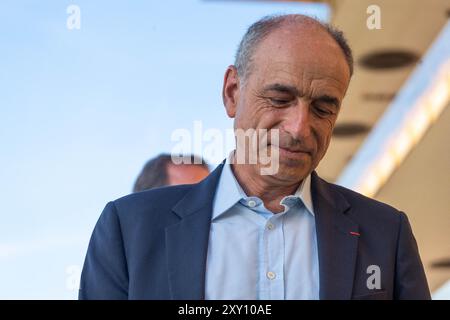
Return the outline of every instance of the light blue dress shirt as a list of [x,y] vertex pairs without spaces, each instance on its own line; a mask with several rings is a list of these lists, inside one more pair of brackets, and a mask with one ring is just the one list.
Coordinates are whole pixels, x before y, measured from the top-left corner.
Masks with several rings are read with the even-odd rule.
[[280,203],[286,208],[283,212],[274,214],[265,207],[261,199],[257,197],[248,197],[238,183],[231,169],[229,157],[224,166],[217,188],[214,200],[207,258],[205,293],[205,299],[264,299],[319,299],[319,270],[315,222],[310,187],[310,176],[305,178],[295,194],[284,197]]

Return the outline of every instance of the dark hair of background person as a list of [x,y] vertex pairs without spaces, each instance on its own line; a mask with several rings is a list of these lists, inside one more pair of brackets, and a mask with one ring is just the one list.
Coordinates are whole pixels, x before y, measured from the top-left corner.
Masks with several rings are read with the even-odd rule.
[[[163,153],[149,160],[144,166],[142,170],[137,178],[133,188],[133,192],[138,192],[146,190],[153,188],[165,186],[169,185],[168,166],[172,164],[173,165],[177,165],[172,162],[171,155]],[[182,156],[185,159],[190,159],[190,163],[193,165],[199,165],[204,167],[209,170],[207,163],[200,157],[193,155]],[[179,165],[185,165],[184,163]]]

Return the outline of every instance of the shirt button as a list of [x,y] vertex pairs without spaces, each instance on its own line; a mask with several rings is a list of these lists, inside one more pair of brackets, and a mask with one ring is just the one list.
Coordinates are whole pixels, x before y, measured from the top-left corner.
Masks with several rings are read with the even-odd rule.
[[268,223],[267,225],[267,229],[270,230],[274,229],[274,225],[272,223]]
[[268,273],[267,271],[267,275],[266,273],[268,279],[271,280],[275,279],[276,275],[274,272],[269,271]]
[[254,200],[250,200],[249,202],[248,200],[248,206],[251,207],[255,207],[256,206],[256,202]]

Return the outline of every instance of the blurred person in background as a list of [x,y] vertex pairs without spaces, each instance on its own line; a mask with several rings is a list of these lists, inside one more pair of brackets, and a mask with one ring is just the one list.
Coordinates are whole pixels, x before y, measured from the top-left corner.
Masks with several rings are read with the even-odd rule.
[[158,187],[185,184],[192,184],[197,183],[204,179],[209,173],[209,169],[207,163],[200,157],[194,155],[184,156],[185,159],[189,157],[189,161],[180,164],[176,164],[173,162],[170,154],[161,154],[156,157],[149,160],[145,165],[137,178],[133,188],[133,192],[138,192]]

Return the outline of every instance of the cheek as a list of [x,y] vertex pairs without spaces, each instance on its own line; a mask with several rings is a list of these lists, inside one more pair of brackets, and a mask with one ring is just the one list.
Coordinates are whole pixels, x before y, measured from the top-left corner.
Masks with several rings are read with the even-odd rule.
[[325,153],[327,149],[330,142],[334,125],[335,122],[331,119],[320,119],[316,124],[316,128],[315,130],[317,142],[317,149],[318,155],[321,159]]
[[322,149],[323,147],[323,153],[322,157],[324,155],[327,150],[331,140],[331,134],[328,134],[325,138],[324,143]]
[[246,103],[243,102],[241,106],[237,109],[236,118],[236,124],[239,126],[237,127],[246,129],[250,128],[257,129],[262,128],[267,129],[271,128],[278,115],[276,113],[274,109],[269,106],[263,101],[257,99],[255,100],[250,100]]
[[248,128],[249,124],[248,123],[248,113],[249,111],[247,106],[245,105],[243,101],[239,104],[238,105],[236,110],[235,121],[235,127],[237,128],[244,129]]
[[267,108],[259,110],[261,111],[256,114],[255,115],[255,119],[257,119],[258,128],[261,128],[269,130],[272,129],[279,129],[284,118],[285,118],[282,112],[282,110],[280,110],[273,108]]
[[331,135],[332,130],[333,130],[336,119],[336,118],[334,115],[333,117],[325,119],[322,120],[322,129],[327,132],[331,134],[328,135]]

